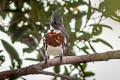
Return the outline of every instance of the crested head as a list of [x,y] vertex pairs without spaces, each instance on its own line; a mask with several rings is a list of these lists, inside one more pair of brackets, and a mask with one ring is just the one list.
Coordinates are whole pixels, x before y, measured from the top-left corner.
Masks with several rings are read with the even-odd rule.
[[68,37],[68,32],[67,34],[65,27],[64,29],[63,19],[61,15],[61,8],[59,8],[53,12],[51,17],[50,24],[52,28],[56,30],[60,30],[64,35],[66,37]]
[[61,8],[59,8],[53,12],[51,18],[50,23],[53,27],[57,25],[63,25],[63,19],[61,15]]

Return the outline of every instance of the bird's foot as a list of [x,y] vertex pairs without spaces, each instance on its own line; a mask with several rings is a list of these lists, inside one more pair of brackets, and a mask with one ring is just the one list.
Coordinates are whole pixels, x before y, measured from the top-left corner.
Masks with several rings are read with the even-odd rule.
[[63,54],[61,52],[60,59],[61,64],[63,59]]
[[45,59],[45,64],[46,66],[48,61],[49,57],[49,56],[46,56]]

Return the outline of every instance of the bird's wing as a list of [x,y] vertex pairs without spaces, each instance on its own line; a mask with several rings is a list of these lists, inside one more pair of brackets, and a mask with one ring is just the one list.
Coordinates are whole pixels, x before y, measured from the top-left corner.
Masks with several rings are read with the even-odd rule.
[[69,36],[65,28],[63,27],[65,26],[61,26],[56,28],[61,31],[67,39],[68,37],[69,39]]

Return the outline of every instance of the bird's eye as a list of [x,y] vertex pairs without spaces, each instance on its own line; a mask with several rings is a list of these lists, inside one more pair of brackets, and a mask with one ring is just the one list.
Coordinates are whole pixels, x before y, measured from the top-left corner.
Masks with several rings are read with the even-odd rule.
[[54,22],[54,24],[57,24],[57,22]]

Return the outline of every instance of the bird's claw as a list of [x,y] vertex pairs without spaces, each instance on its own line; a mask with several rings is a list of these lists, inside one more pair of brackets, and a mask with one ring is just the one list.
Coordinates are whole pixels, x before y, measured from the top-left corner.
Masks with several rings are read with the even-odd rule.
[[60,62],[62,62],[63,58],[63,54],[61,52],[60,58]]
[[46,56],[45,59],[45,64],[46,66],[48,61],[49,57],[49,56]]

